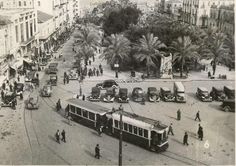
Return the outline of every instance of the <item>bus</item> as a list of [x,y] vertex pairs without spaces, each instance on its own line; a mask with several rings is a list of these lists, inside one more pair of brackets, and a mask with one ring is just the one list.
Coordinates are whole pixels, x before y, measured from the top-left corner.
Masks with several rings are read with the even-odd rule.
[[120,126],[120,113],[123,117],[122,123],[123,121],[123,129],[122,127],[123,135],[123,140],[134,144],[149,150],[157,152],[161,152],[166,150],[169,146],[167,133],[169,128],[168,126],[163,124],[159,121],[148,118],[135,114],[123,111],[113,110],[104,107],[88,101],[84,101],[79,99],[67,99],[68,104],[66,108],[68,115],[72,117],[73,120],[81,124],[96,130],[103,125],[103,132],[114,137],[119,138]]

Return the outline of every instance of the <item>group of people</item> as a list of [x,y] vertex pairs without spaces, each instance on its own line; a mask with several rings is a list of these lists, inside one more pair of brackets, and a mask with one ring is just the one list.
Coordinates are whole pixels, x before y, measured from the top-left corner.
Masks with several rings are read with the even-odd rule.
[[[197,133],[198,137],[202,142],[203,138],[203,129],[201,125],[199,123],[199,127]],[[186,131],[183,138],[183,145],[189,145],[188,142],[188,134]],[[172,134],[174,136],[173,128],[173,124],[171,123],[169,127],[168,134],[168,135]],[[181,112],[179,108],[177,111],[177,120],[180,121],[181,119]],[[200,112],[199,110],[196,114],[195,118],[195,122],[196,120],[200,120],[198,121],[201,122],[200,116]]]
[[[66,143],[66,137],[65,133],[66,135],[64,128],[60,134],[59,130],[58,129],[55,135],[56,139],[56,140],[60,145],[60,140]],[[60,138],[61,136],[61,140]]]
[[64,73],[64,78],[63,79],[64,85],[67,84],[69,84],[69,77],[65,71]]

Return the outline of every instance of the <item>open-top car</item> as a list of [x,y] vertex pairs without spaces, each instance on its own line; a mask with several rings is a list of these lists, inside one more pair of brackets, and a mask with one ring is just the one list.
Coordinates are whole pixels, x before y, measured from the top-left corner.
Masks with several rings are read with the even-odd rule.
[[103,99],[104,102],[114,102],[115,96],[115,89],[113,88],[108,88],[106,91],[105,95]]
[[44,97],[51,97],[52,93],[52,86],[50,85],[44,85],[40,92],[41,96]]
[[226,112],[235,112],[235,100],[233,99],[227,99],[223,101],[221,105],[222,109]]
[[229,86],[224,86],[224,92],[226,95],[228,99],[235,99],[235,89],[233,87]]
[[211,95],[213,100],[220,101],[222,101],[226,99],[226,96],[223,90],[224,89],[213,87],[212,86],[212,91],[210,92],[210,96]]
[[96,84],[96,88],[97,87],[101,89],[114,88],[118,88],[119,86],[115,80],[107,80],[103,81],[103,83],[100,83]]
[[161,87],[160,90],[160,96],[163,101],[167,102],[171,102],[175,100],[175,98],[173,94],[172,92],[171,94],[171,90],[169,88],[165,87]]
[[143,90],[141,90],[143,89],[139,87],[135,87],[132,92],[132,95],[133,101],[138,102],[143,102],[144,94]]
[[119,91],[118,98],[118,102],[123,103],[128,103],[129,101],[128,93],[128,89],[126,88],[120,88]]
[[39,107],[39,101],[38,96],[34,94],[35,95],[31,94],[28,98],[29,99],[25,100],[25,108],[30,110],[34,109],[38,109]]
[[3,99],[1,101],[1,107],[10,107],[14,109],[15,109],[16,104],[17,100],[16,102],[16,97],[15,93],[11,92],[6,92]]
[[147,94],[148,100],[151,102],[159,102],[160,100],[160,96],[159,95],[156,87],[148,87]]
[[88,96],[88,100],[91,101],[100,101],[101,93],[100,94],[100,89],[97,87],[92,87],[92,91],[90,96]]
[[16,87],[16,91],[15,91],[17,96],[18,96],[23,93],[24,89],[24,84],[22,83],[17,83]]
[[210,95],[208,91],[205,87],[198,87],[197,89],[196,96],[202,101],[207,101],[211,102],[212,101],[212,97]]

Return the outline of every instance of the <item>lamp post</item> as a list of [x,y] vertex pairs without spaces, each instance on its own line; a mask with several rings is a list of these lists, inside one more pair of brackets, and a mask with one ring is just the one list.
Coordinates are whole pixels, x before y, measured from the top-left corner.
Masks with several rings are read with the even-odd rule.
[[122,166],[122,139],[124,138],[122,136],[123,122],[122,120],[123,108],[121,104],[119,108],[120,114],[120,132],[119,147],[119,166]]
[[119,65],[117,61],[114,65],[115,71],[115,77],[118,78],[118,73]]

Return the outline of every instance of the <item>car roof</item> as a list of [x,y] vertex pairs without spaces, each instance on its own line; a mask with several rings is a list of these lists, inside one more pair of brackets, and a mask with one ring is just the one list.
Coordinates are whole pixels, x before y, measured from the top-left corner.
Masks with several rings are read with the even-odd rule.
[[218,87],[211,87],[217,90],[218,91],[223,91],[223,89]]
[[101,90],[97,87],[92,87],[92,91],[99,91]]
[[140,87],[134,87],[133,90],[142,90],[142,88]]
[[104,82],[117,82],[114,80],[110,79],[108,80],[104,80]]
[[148,90],[153,91],[157,91],[157,88],[155,87],[148,87]]
[[226,88],[230,90],[235,90],[233,87],[229,86],[223,86]]
[[166,87],[161,87],[161,89],[163,89],[165,91],[170,91],[170,89]]
[[119,92],[127,92],[129,90],[126,88],[121,88],[120,87]]
[[208,91],[207,88],[203,87],[198,87],[198,89],[200,89],[202,91]]

